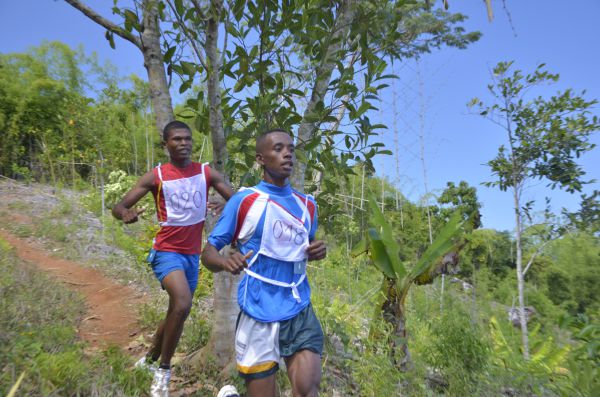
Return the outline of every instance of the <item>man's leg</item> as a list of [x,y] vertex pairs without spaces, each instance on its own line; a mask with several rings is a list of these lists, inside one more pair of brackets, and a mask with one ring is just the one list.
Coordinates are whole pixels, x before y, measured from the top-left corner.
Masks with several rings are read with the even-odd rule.
[[321,360],[320,355],[309,350],[305,349],[301,350],[289,357],[285,358],[288,376],[291,384],[294,397],[314,397],[318,396],[318,392],[321,379]]
[[160,322],[154,335],[151,347],[147,355],[150,357],[152,361],[157,361],[161,354],[161,350],[164,333],[165,320],[163,318]]
[[[164,278],[162,283],[169,296],[169,305],[167,313],[162,329],[162,339],[160,361],[160,365],[170,365],[171,360],[176,348],[183,329],[184,323],[190,311],[192,303],[192,297],[185,273],[181,270],[175,270],[170,273]],[[160,326],[157,332],[157,337],[160,331]]]
[[275,397],[277,388],[276,387],[276,373],[271,375],[263,378],[255,379],[246,379],[245,384],[246,382],[247,393],[248,397]]

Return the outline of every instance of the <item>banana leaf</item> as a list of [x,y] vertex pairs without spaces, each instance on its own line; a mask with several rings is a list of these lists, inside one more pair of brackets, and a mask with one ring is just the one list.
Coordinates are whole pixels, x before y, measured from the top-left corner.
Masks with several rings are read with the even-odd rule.
[[400,247],[393,235],[392,227],[385,218],[379,207],[375,196],[369,192],[370,222],[374,226],[369,231],[368,235],[370,240],[374,241],[377,240],[381,241],[389,259],[391,265],[395,274],[392,278],[399,279],[403,278],[406,275],[407,271],[400,260]]
[[436,264],[438,260],[450,251],[455,245],[457,238],[463,233],[463,226],[465,222],[462,218],[460,211],[456,210],[451,216],[449,220],[440,231],[431,245],[426,250],[415,265],[410,271],[409,275],[411,279],[415,279],[425,272],[429,270],[430,267]]
[[369,251],[369,256],[373,264],[388,277],[392,279],[398,278],[393,264],[393,260],[390,256],[386,246],[377,231],[371,228],[367,232],[366,238]]

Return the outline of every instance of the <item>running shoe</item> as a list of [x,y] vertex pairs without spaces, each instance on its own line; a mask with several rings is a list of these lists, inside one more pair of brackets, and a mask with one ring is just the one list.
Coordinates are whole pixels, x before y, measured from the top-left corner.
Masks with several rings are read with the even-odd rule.
[[168,397],[169,393],[169,382],[171,374],[171,369],[164,369],[160,367],[156,369],[151,387],[150,393],[151,397]]
[[239,397],[239,395],[237,389],[232,385],[226,385],[222,387],[217,395],[217,397]]
[[134,365],[134,367],[146,370],[153,374],[158,368],[158,366],[156,362],[151,362],[153,361],[148,360],[147,356],[142,356]]

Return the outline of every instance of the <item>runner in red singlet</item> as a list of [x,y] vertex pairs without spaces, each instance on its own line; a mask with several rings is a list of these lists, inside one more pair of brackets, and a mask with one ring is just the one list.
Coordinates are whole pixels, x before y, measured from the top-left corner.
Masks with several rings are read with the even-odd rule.
[[[165,319],[159,324],[150,351],[136,363],[137,367],[149,368],[154,374],[151,390],[151,396],[168,396],[168,387],[170,376],[170,364],[192,304],[192,297],[197,285],[203,226],[208,206],[208,191],[211,186],[226,200],[233,194],[233,190],[225,181],[222,175],[205,164],[198,163],[191,161],[192,143],[191,129],[184,122],[174,121],[166,125],[163,131],[163,143],[170,154],[170,162],[164,165],[160,165],[141,177],[137,183],[112,210],[113,215],[125,223],[135,223],[142,210],[133,206],[150,191],[154,195],[160,229],[154,241],[148,260],[157,278],[169,296],[169,304]],[[155,366],[159,359],[159,367]]]

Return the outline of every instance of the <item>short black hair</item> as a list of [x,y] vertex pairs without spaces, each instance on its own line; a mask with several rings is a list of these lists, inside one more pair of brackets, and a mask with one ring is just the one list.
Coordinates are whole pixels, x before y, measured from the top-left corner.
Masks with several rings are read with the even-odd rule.
[[259,147],[267,136],[273,133],[279,132],[287,134],[291,136],[290,132],[284,129],[280,128],[273,128],[266,131],[259,135],[256,139],[256,151],[258,154],[259,148]]
[[168,139],[170,131],[176,129],[186,129],[191,132],[191,130],[189,126],[185,123],[177,120],[176,120],[169,122],[163,129],[162,134],[162,138],[165,143]]

